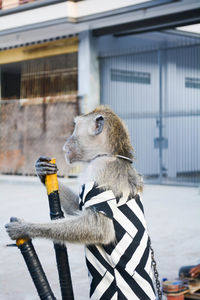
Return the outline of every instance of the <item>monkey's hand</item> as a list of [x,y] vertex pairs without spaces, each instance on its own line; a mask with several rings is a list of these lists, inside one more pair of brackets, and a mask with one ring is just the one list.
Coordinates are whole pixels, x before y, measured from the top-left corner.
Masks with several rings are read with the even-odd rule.
[[8,234],[12,240],[15,240],[19,238],[28,238],[30,237],[28,233],[29,229],[29,228],[31,224],[29,223],[24,222],[23,220],[15,217],[11,217],[10,219],[10,223],[6,224],[5,227]]
[[51,174],[56,174],[58,170],[57,165],[55,164],[50,163],[51,158],[44,156],[40,156],[42,157],[39,157],[35,164],[35,166],[36,172],[42,183],[45,184],[45,179],[46,175]]

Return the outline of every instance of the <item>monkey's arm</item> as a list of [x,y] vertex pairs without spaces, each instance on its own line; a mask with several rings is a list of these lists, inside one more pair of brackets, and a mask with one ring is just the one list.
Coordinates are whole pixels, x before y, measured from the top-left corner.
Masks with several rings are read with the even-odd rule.
[[19,219],[15,218],[10,223],[5,226],[9,235],[11,239],[16,239],[20,237],[36,238],[36,237],[49,239],[61,242],[76,242],[86,244],[108,244],[115,240],[115,233],[113,224],[112,220],[100,213],[97,213],[90,209],[86,209],[84,212],[80,212],[76,215],[72,216],[68,216],[64,219],[55,220],[47,223],[37,224],[27,223]]
[[59,182],[59,194],[61,202],[61,204],[66,213],[71,215],[75,214],[78,209],[79,211],[79,205],[78,203],[79,197],[66,186]]

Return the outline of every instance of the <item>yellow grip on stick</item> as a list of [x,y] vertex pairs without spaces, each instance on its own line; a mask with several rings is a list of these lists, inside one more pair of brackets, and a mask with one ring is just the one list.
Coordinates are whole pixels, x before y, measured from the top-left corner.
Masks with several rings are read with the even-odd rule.
[[[58,191],[58,183],[57,174],[48,174],[50,175],[46,175],[45,180],[45,184],[47,189],[47,193],[48,195],[55,191]],[[56,159],[54,158],[52,159],[51,159],[50,163],[54,164],[56,163]]]
[[16,245],[18,246],[22,245],[27,242],[28,242],[29,239],[25,238],[20,238],[16,240]]

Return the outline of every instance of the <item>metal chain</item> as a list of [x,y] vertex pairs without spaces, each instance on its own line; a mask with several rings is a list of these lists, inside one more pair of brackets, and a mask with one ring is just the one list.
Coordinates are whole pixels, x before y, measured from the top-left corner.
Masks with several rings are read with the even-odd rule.
[[157,292],[158,300],[162,300],[162,295],[161,284],[159,278],[159,274],[158,272],[156,263],[154,255],[154,251],[151,245],[151,241],[149,238],[150,242],[150,246],[151,256],[152,262],[152,266],[154,273],[155,280]]

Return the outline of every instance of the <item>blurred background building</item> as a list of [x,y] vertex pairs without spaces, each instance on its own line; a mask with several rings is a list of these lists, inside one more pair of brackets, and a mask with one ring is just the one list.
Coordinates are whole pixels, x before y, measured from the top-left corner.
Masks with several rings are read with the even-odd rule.
[[61,175],[78,172],[77,168],[68,169],[63,160],[62,145],[73,129],[73,118],[78,114],[88,112],[99,104],[108,104],[127,124],[136,153],[136,167],[149,181],[167,183],[199,185],[200,179],[200,34],[200,0],[156,0],[150,1],[140,0],[69,0],[1,0],[0,5],[0,165],[0,172],[4,174],[34,174],[34,161],[42,154],[56,157]]

